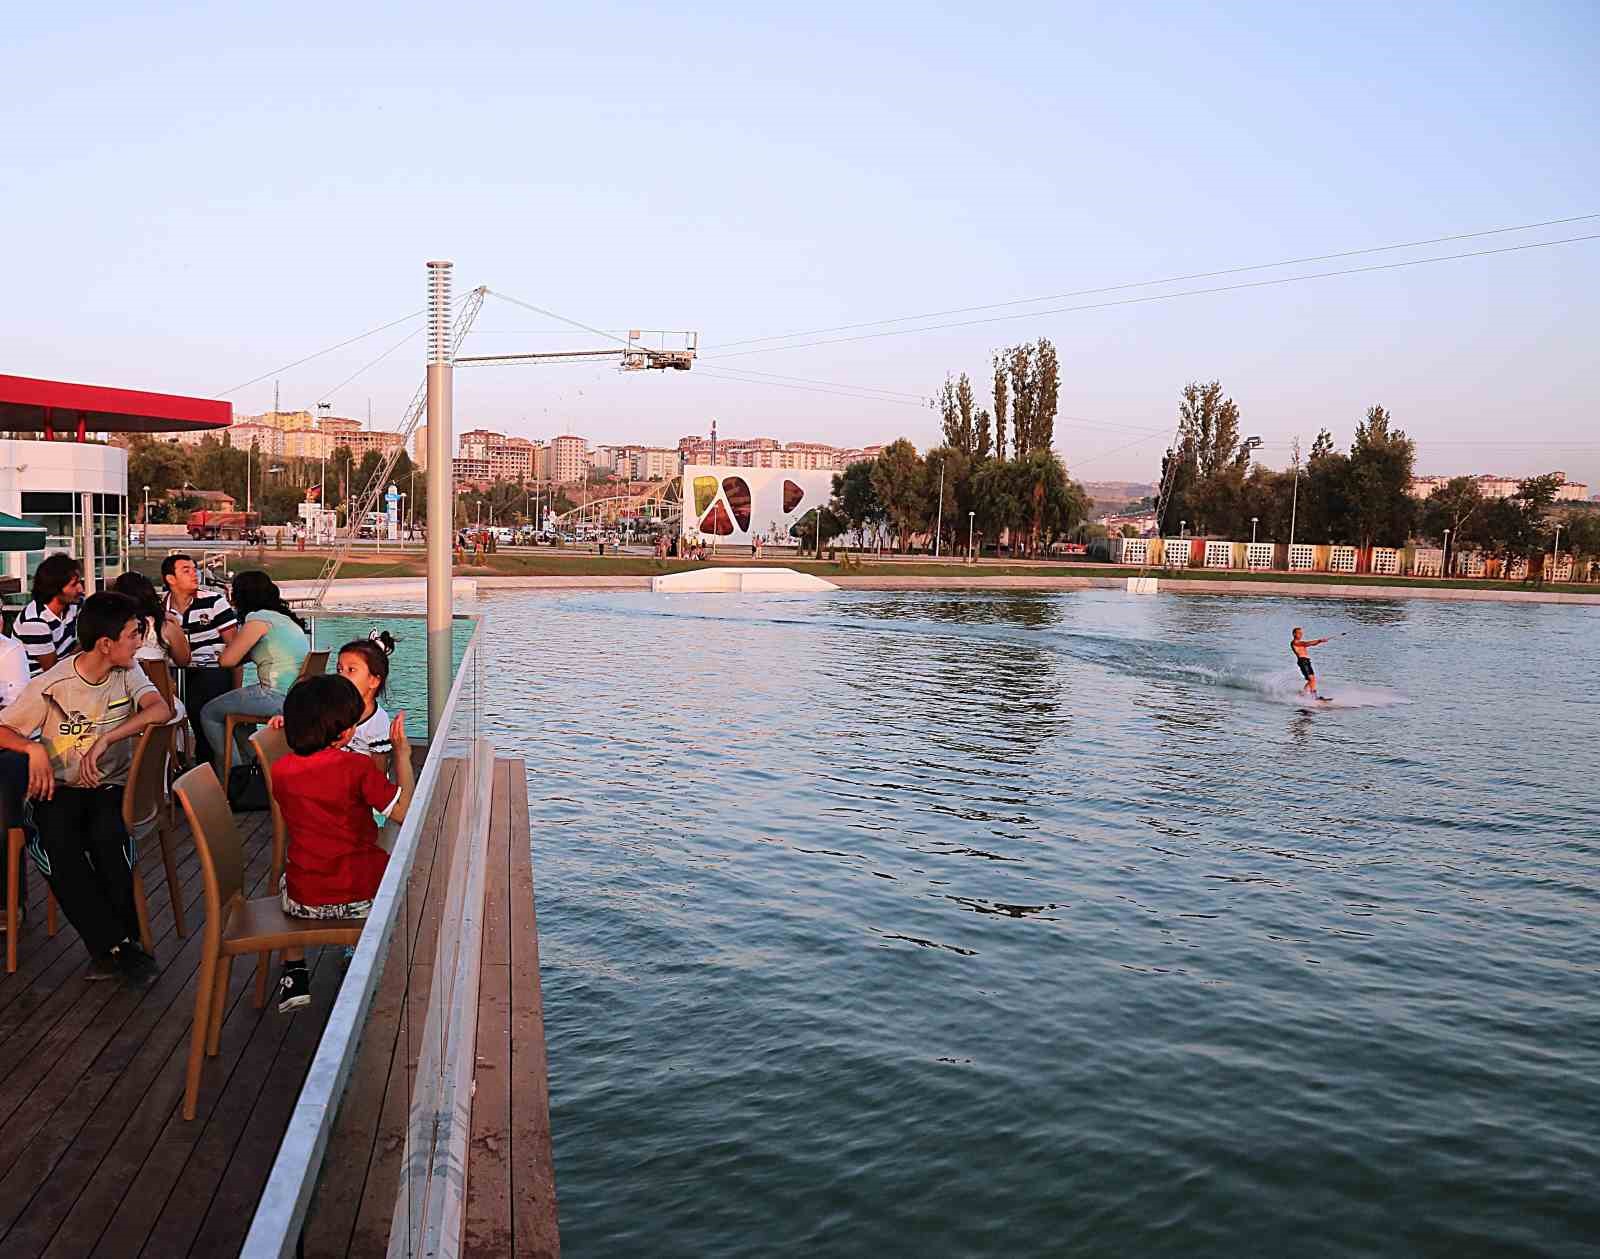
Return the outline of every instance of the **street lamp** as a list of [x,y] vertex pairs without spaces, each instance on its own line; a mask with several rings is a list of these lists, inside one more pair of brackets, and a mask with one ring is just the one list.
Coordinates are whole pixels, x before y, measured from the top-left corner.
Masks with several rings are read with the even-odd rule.
[[1257,540],[1257,527],[1258,517],[1252,515],[1251,519],[1252,527],[1252,544],[1255,544]]
[[1185,533],[1186,520],[1180,518],[1180,540],[1184,539]]
[[974,558],[973,551],[973,530],[975,518],[975,510],[969,510],[969,533],[968,562],[973,562]]
[[816,559],[820,563],[822,555],[822,542],[820,530],[820,514],[822,507],[820,502],[815,509],[816,521],[815,519],[816,537]]
[[944,491],[945,473],[944,459],[940,461],[941,478],[939,490],[938,507],[935,524],[935,546],[934,556],[937,560],[940,555],[940,543],[942,532],[942,508]]
[[143,527],[141,536],[142,548],[142,558],[148,558],[149,516],[149,499],[150,485],[143,486],[144,497],[143,518]]
[[1449,577],[1449,549],[1450,529],[1447,528],[1443,530],[1443,557],[1441,577]]
[[1552,568],[1550,580],[1555,580],[1555,576],[1554,571],[1559,562],[1559,538],[1561,523],[1556,523],[1555,528],[1554,545],[1552,559]]

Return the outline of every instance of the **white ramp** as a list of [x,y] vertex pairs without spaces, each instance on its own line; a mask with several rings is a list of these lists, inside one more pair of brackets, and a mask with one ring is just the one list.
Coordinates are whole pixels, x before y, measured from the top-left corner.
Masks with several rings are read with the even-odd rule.
[[821,578],[786,568],[757,568],[713,567],[653,577],[650,588],[656,593],[741,593],[816,592],[838,590],[836,585]]

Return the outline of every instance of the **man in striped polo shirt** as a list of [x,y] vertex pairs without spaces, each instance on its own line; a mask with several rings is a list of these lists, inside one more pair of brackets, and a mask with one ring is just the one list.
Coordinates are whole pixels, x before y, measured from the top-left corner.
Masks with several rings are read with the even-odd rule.
[[27,651],[30,676],[38,676],[78,650],[76,623],[84,586],[81,567],[70,555],[57,552],[41,561],[34,573],[31,600],[17,617],[12,634]]
[[233,671],[217,665],[221,652],[237,632],[238,618],[224,591],[202,586],[194,559],[188,554],[171,554],[163,560],[160,573],[167,590],[165,607],[177,618],[190,644],[191,664],[178,671],[184,680],[184,701],[195,736],[198,764],[216,759],[200,723],[200,713],[211,699],[234,689]]

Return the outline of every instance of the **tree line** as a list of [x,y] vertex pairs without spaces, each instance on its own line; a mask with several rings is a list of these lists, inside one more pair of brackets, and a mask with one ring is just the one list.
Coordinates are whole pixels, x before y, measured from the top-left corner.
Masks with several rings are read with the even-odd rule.
[[[1401,547],[1413,539],[1441,543],[1447,528],[1452,543],[1510,556],[1549,548],[1557,519],[1551,511],[1561,479],[1555,474],[1521,480],[1516,495],[1502,499],[1485,498],[1475,478],[1456,477],[1424,500],[1411,496],[1416,446],[1382,405],[1369,406],[1347,451],[1337,450],[1329,429],[1321,429],[1303,463],[1297,441],[1290,469],[1271,470],[1252,459],[1261,439],[1243,436],[1240,409],[1215,380],[1188,383],[1181,394],[1177,438],[1162,459],[1158,519],[1159,533],[1245,539],[1255,535],[1265,540],[1306,542]],[[1599,554],[1600,513],[1579,510],[1560,522],[1575,549]]]
[[[1090,499],[1051,448],[1060,387],[1057,352],[1047,338],[998,351],[992,358],[992,408],[980,407],[969,375],[946,379],[931,404],[940,414],[943,443],[921,456],[906,437],[886,445],[874,460],[856,463],[834,476],[832,501],[820,515],[824,540],[849,534],[905,548],[916,538],[939,536],[944,550],[995,541],[1007,533],[1017,554],[1038,554],[1079,527],[1086,519]],[[795,531],[807,545],[815,545],[816,514],[798,521]]]

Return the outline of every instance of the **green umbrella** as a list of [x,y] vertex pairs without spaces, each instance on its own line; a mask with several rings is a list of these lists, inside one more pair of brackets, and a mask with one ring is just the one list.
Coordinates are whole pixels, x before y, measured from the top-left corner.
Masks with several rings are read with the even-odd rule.
[[10,552],[42,550],[47,544],[47,531],[43,526],[0,512],[0,552]]

